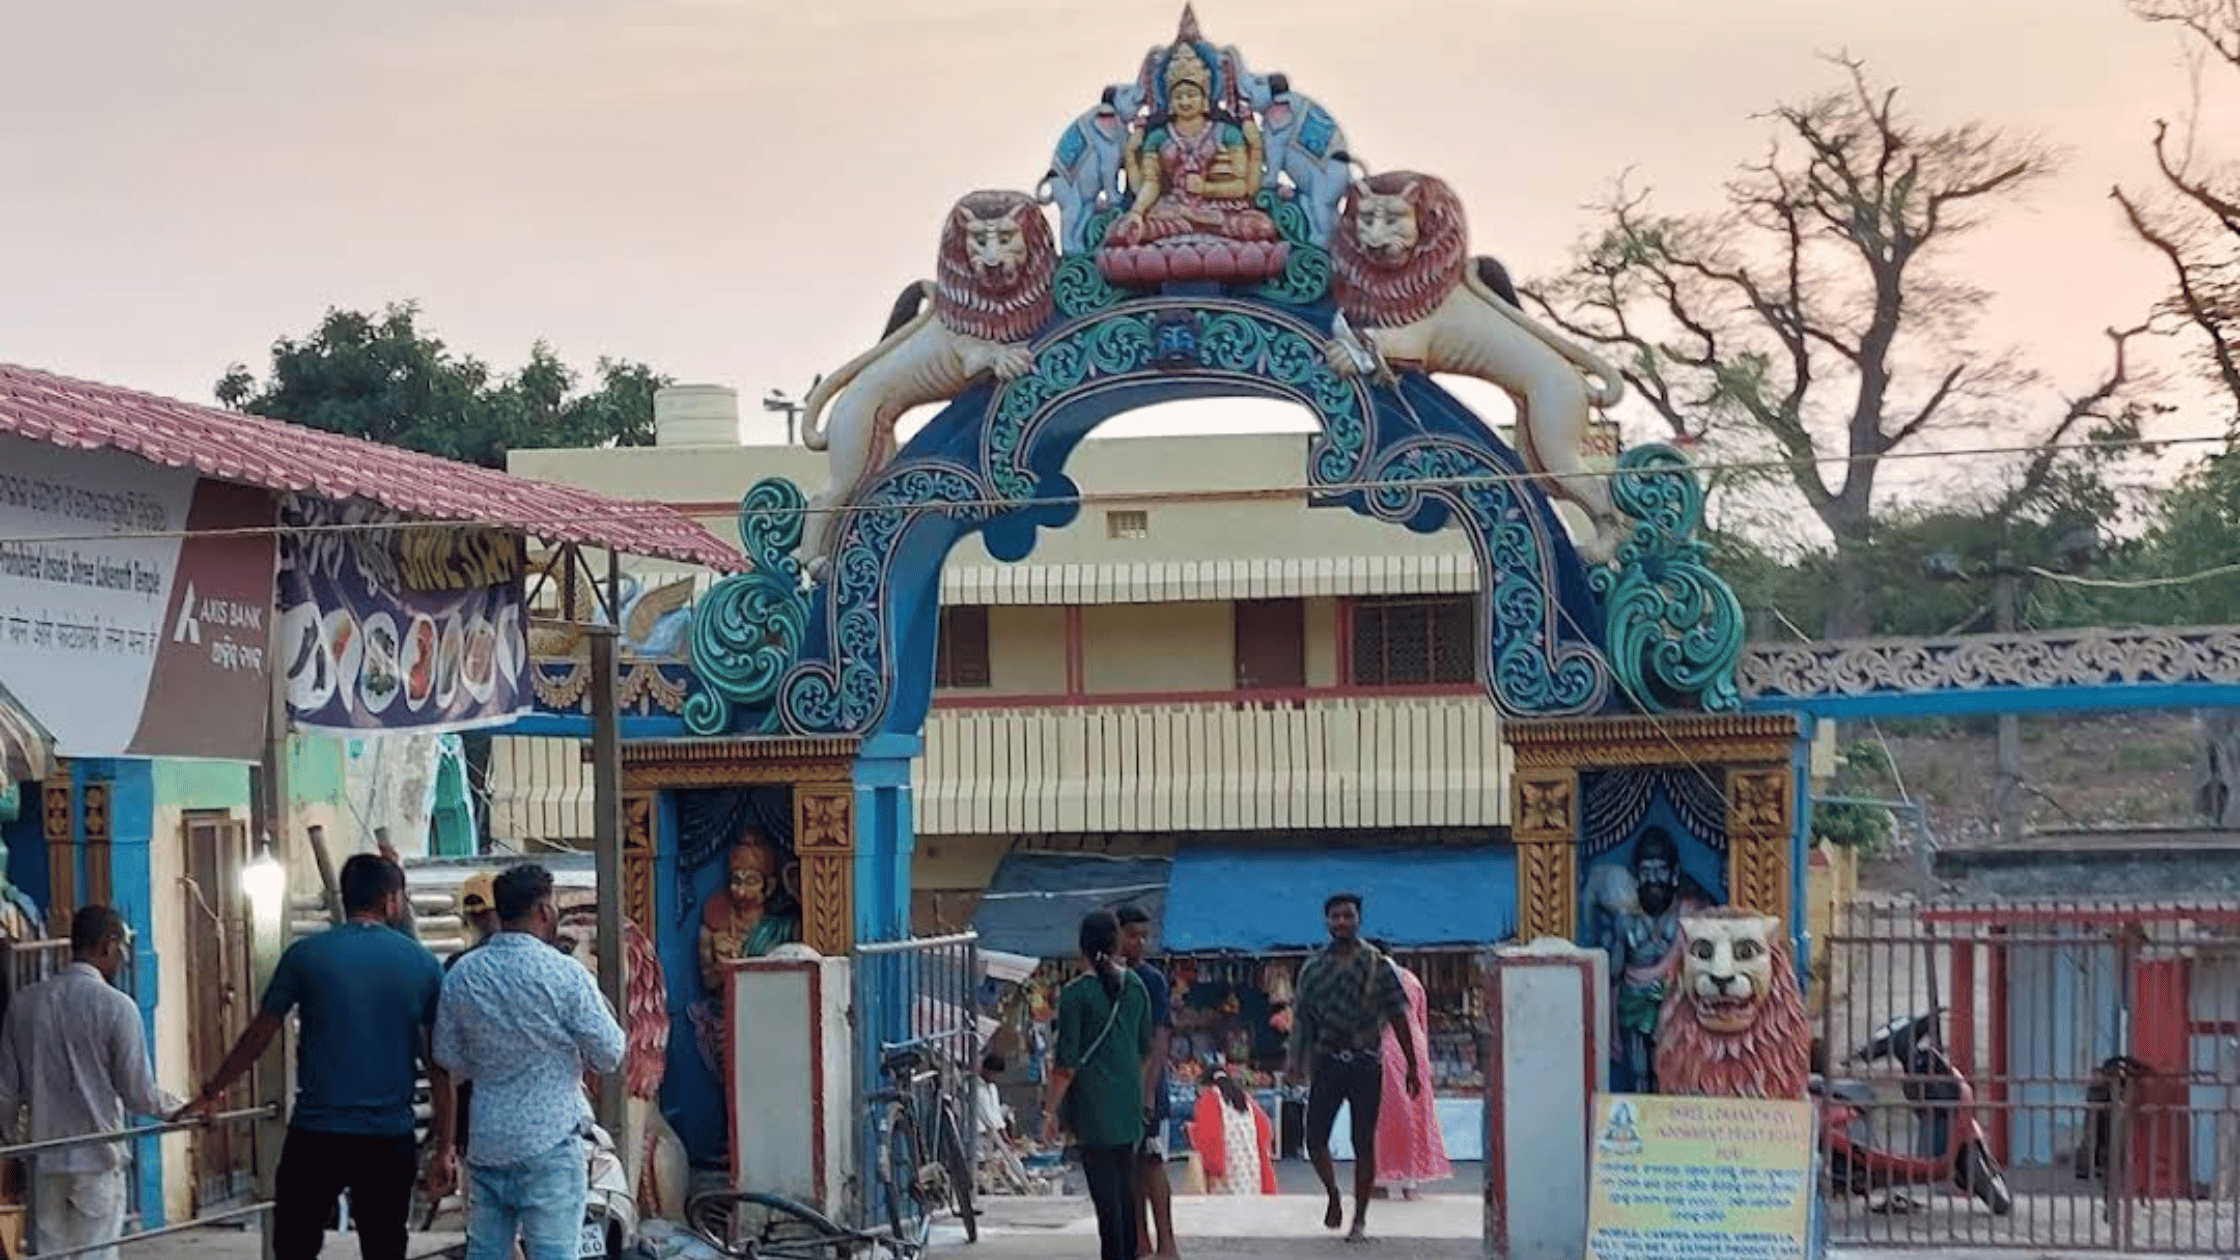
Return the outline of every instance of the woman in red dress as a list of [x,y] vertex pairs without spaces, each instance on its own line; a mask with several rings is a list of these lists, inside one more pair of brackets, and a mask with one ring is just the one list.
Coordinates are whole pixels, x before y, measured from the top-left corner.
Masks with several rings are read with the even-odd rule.
[[1189,1128],[1192,1148],[1198,1155],[1206,1177],[1208,1195],[1273,1195],[1278,1185],[1271,1157],[1273,1146],[1272,1124],[1263,1109],[1224,1069],[1216,1068],[1198,1099]]

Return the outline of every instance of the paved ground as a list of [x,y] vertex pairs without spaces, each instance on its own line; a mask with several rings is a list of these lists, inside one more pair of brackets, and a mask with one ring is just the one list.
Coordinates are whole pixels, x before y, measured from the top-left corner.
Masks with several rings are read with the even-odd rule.
[[[1284,1260],[1375,1255],[1413,1260],[1476,1260],[1480,1255],[1480,1200],[1467,1195],[1432,1195],[1414,1202],[1373,1203],[1370,1216],[1372,1243],[1367,1247],[1347,1245],[1321,1227],[1319,1195],[1284,1194],[1266,1198],[1232,1199],[1185,1197],[1176,1199],[1176,1222],[1185,1255]],[[991,1200],[978,1247],[965,1247],[960,1240],[935,1252],[961,1260],[1057,1260],[1067,1257],[1094,1257],[1097,1245],[1094,1218],[1085,1199]]]
[[[260,1260],[262,1253],[261,1233],[257,1228],[219,1225],[167,1235],[128,1246],[119,1253],[123,1260]],[[425,1233],[413,1232],[408,1237],[407,1260],[446,1260],[464,1255],[465,1234],[448,1230]],[[354,1260],[358,1255],[357,1238],[349,1233],[329,1232],[321,1257],[333,1260]]]
[[[1372,1242],[1366,1246],[1348,1245],[1319,1228],[1319,1194],[1297,1193],[1286,1176],[1283,1194],[1263,1199],[1177,1198],[1177,1225],[1184,1257],[1212,1256],[1238,1260],[1318,1260],[1341,1257],[1381,1257],[1387,1260],[1481,1260],[1481,1207],[1478,1197],[1451,1192],[1462,1187],[1450,1182],[1441,1193],[1410,1203],[1377,1202],[1370,1211]],[[980,1244],[968,1247],[956,1236],[937,1245],[934,1255],[952,1260],[1089,1260],[1098,1253],[1093,1215],[1086,1199],[1062,1198],[989,1200]],[[1982,1250],[1836,1247],[1829,1253],[1832,1260],[2101,1260],[2111,1253],[2018,1249]],[[2125,1260],[2154,1260],[2132,1254]]]

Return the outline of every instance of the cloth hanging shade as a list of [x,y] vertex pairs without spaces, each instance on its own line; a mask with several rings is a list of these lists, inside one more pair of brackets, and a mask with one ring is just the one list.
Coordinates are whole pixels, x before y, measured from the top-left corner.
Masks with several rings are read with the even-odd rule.
[[8,690],[4,684],[0,684],[0,783],[12,784],[27,781],[43,781],[53,770],[53,737]]

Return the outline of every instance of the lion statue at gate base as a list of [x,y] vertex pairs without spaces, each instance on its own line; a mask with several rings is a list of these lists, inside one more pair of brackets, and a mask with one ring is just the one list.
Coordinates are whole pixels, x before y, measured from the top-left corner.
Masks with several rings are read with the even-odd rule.
[[1747,910],[1717,907],[1684,916],[1659,1019],[1655,1061],[1660,1092],[1671,1095],[1783,1099],[1805,1099],[1809,1080],[1810,1030],[1791,959],[1777,919]]
[[[1332,243],[1333,291],[1339,314],[1327,359],[1340,374],[1389,376],[1395,367],[1468,376],[1501,386],[1518,405],[1518,448],[1527,468],[1558,494],[1584,509],[1593,523],[1593,536],[1579,543],[1581,552],[1595,562],[1610,560],[1626,532],[1613,507],[1606,476],[1589,471],[1582,459],[1592,405],[1611,407],[1623,397],[1624,377],[1602,357],[1537,322],[1516,304],[1506,274],[1493,259],[1470,259],[1461,200],[1444,180],[1416,172],[1383,172],[1355,183],[1347,196]],[[1581,372],[1598,379],[1591,392]]]
[[1051,318],[1054,311],[1053,281],[1058,255],[1049,224],[1032,195],[1009,191],[979,191],[963,197],[944,220],[936,281],[912,283],[898,300],[880,342],[817,383],[803,404],[802,441],[809,449],[829,451],[829,483],[809,502],[798,558],[812,579],[824,566],[844,509],[893,455],[895,424],[913,407],[952,400],[986,372],[1008,381],[1032,370],[1032,354],[1026,344]]

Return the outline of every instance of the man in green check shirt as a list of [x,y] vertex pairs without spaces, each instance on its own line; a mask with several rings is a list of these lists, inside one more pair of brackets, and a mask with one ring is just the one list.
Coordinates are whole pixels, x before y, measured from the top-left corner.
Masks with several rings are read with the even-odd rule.
[[1324,1225],[1335,1230],[1344,1222],[1343,1203],[1328,1142],[1341,1105],[1349,1107],[1353,1145],[1355,1210],[1348,1241],[1365,1239],[1365,1218],[1376,1175],[1375,1138],[1384,1082],[1380,1054],[1384,1026],[1392,1027],[1407,1064],[1405,1086],[1411,1099],[1421,1093],[1405,991],[1389,959],[1359,938],[1363,899],[1355,893],[1337,893],[1326,900],[1324,912],[1331,943],[1308,960],[1297,980],[1289,1052],[1290,1075],[1308,1077],[1307,1138],[1311,1160],[1328,1196]]

